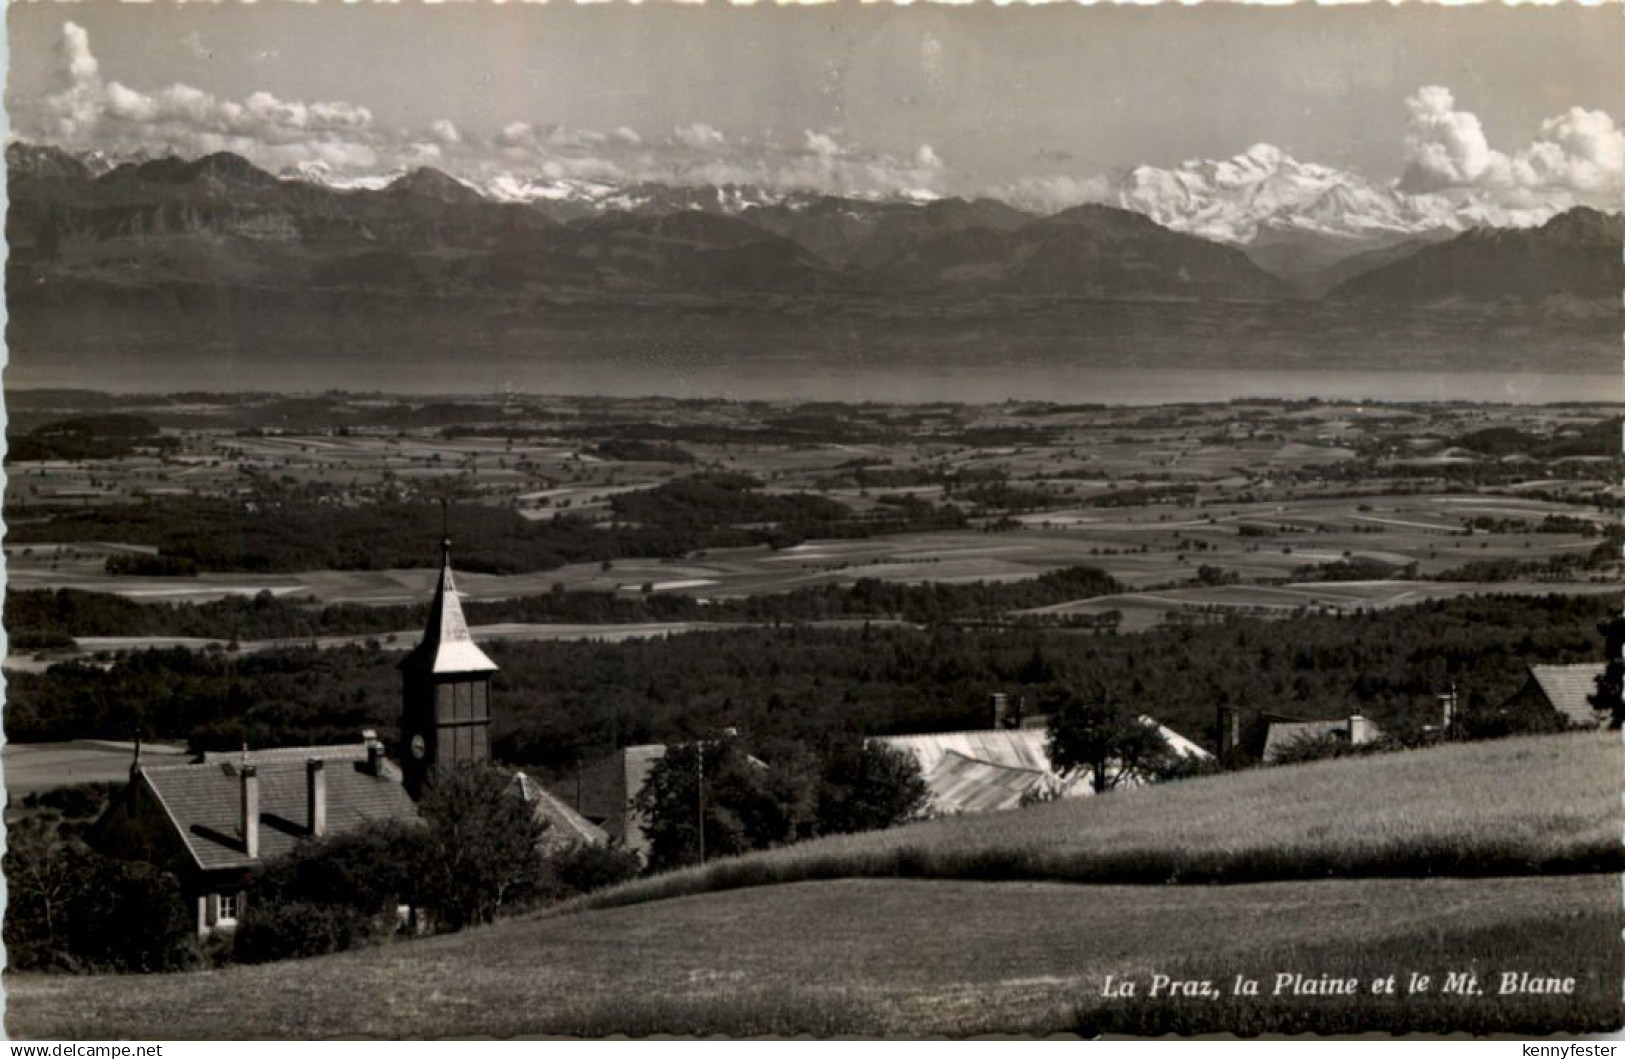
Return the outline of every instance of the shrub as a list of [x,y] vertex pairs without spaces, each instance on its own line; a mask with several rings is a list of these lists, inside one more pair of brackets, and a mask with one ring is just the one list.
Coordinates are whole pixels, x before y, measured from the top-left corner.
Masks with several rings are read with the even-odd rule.
[[641,868],[641,859],[636,853],[618,846],[576,842],[553,854],[551,861],[553,869],[560,883],[578,893],[585,893],[615,885],[636,877]]
[[278,901],[250,902],[239,920],[235,935],[234,957],[240,963],[258,963],[326,954],[356,947],[376,933],[375,921],[354,908],[338,904],[303,901]]
[[35,817],[9,827],[4,865],[7,893],[4,933],[9,965],[15,969],[70,971],[170,971],[195,965],[195,944],[175,876],[148,864],[97,855],[78,843],[64,840],[51,820]]

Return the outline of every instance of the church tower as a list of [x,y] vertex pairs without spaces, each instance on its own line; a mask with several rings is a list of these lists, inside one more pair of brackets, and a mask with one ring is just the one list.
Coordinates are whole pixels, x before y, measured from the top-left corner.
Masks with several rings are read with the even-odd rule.
[[455,587],[449,559],[450,540],[441,540],[442,563],[423,638],[399,665],[403,680],[402,730],[405,789],[417,799],[432,782],[435,769],[489,761],[489,695],[491,679],[498,668],[472,640]]

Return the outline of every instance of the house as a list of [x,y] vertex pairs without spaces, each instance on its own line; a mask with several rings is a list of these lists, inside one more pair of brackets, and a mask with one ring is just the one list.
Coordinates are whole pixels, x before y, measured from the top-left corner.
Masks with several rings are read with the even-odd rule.
[[1603,726],[1609,719],[1608,711],[1597,711],[1588,699],[1597,692],[1597,680],[1604,672],[1606,663],[1579,663],[1567,665],[1529,665],[1525,684],[1506,702],[1506,706],[1539,705],[1555,710],[1565,718],[1571,727],[1595,728]]
[[514,785],[518,796],[533,807],[535,817],[545,825],[541,843],[542,852],[553,852],[578,843],[601,845],[608,843],[608,837],[603,830],[588,820],[547,788],[522,771],[514,773]]
[[[449,561],[449,541],[442,541],[442,563],[424,636],[399,666],[403,678],[401,731],[407,755],[401,766],[386,759],[382,743],[369,730],[358,744],[271,748],[205,753],[199,762],[148,767],[137,750],[127,786],[92,829],[91,843],[105,854],[152,862],[177,876],[201,934],[234,928],[255,868],[291,852],[302,841],[340,834],[378,822],[418,820],[417,800],[431,788],[438,768],[489,763],[490,683],[498,668],[472,640],[458,597]],[[527,774],[516,772],[509,790],[529,804],[545,826],[543,851],[575,842],[605,842],[605,834]]]
[[[1048,758],[1046,727],[996,727],[992,729],[920,735],[878,737],[875,741],[910,754],[919,764],[930,795],[929,812],[935,815],[993,811],[1019,807],[1025,797],[1084,797],[1095,793],[1089,776],[1078,771],[1060,773],[1054,770]],[[1200,746],[1144,715],[1139,721],[1157,728],[1175,755],[1204,760],[1212,756]],[[1143,776],[1128,776],[1119,781],[1121,785],[1136,785],[1147,781]],[[1006,718],[996,695],[994,705],[995,723]]]
[[1334,739],[1355,746],[1369,744],[1381,738],[1383,734],[1375,723],[1359,714],[1354,714],[1346,718],[1323,720],[1297,720],[1271,717],[1266,720],[1267,726],[1260,757],[1264,763],[1275,763],[1289,748],[1302,743],[1327,739]]
[[237,755],[215,755],[200,763],[146,767],[136,758],[128,785],[95,825],[89,837],[92,845],[104,854],[148,861],[177,876],[200,935],[234,927],[252,871],[263,862],[289,853],[303,840],[338,834],[376,822],[416,820],[418,811],[401,784],[401,773],[383,757],[382,746],[374,738],[356,746],[306,747],[280,752],[255,751]]
[[648,843],[642,828],[645,819],[632,806],[654,766],[667,753],[665,744],[644,744],[622,748],[581,770],[577,775],[574,807],[584,818],[600,828],[609,841],[618,843],[642,857],[647,857]]
[[[928,812],[934,815],[997,811],[1019,807],[1025,798],[1041,796],[1083,797],[1094,793],[1088,775],[1055,773],[1048,760],[1046,728],[1032,726],[1042,719],[1018,717],[1001,695],[993,697],[994,727],[990,729],[916,735],[876,737],[874,741],[911,754],[919,764],[929,792]],[[581,815],[601,827],[608,838],[645,857],[649,846],[643,831],[644,818],[632,805],[654,766],[667,753],[665,744],[648,744],[623,748],[587,767],[578,774],[574,805]],[[1145,716],[1141,722],[1156,726],[1177,755],[1204,758],[1211,756],[1200,746]],[[1141,777],[1129,777],[1125,784],[1144,782]]]

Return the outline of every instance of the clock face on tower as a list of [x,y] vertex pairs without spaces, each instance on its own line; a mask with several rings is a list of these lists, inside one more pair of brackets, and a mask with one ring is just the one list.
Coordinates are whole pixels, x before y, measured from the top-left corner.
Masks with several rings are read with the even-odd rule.
[[410,752],[413,758],[420,761],[425,758],[427,749],[425,740],[422,734],[416,734],[412,736],[410,743]]

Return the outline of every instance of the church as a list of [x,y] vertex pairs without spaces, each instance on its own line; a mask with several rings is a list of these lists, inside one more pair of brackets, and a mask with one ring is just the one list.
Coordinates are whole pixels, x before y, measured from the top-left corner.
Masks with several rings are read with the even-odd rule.
[[[234,929],[256,868],[291,852],[300,842],[340,834],[380,822],[417,820],[417,806],[438,769],[490,762],[491,682],[499,668],[471,639],[450,566],[450,540],[442,540],[440,569],[423,637],[402,661],[401,763],[390,761],[373,731],[364,732],[358,743],[205,753],[199,762],[150,766],[142,762],[138,744],[128,783],[92,829],[89,842],[103,854],[150,862],[177,876],[199,936]],[[547,824],[543,847],[554,848],[576,842],[603,843],[606,835],[524,772],[515,772],[512,789]]]

